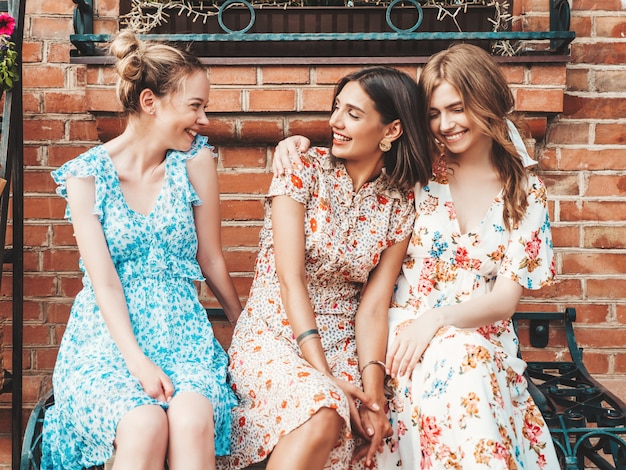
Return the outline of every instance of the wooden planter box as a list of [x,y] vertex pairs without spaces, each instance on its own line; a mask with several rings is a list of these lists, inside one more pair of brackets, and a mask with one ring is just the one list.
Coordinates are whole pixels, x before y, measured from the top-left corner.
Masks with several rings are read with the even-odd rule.
[[[386,8],[381,6],[333,7],[292,7],[288,8],[264,6],[255,9],[255,22],[247,33],[275,33],[285,34],[285,39],[277,42],[197,43],[192,45],[192,52],[204,56],[231,57],[275,57],[288,56],[311,57],[338,56],[420,56],[429,55],[446,47],[450,41],[335,41],[295,42],[288,39],[288,34],[309,33],[346,33],[395,32],[386,22]],[[449,15],[440,20],[436,19],[439,9],[435,7],[423,7],[423,20],[416,32],[459,32],[455,19],[463,32],[478,31],[491,31],[492,25],[489,19],[495,16],[495,7],[477,6],[468,6],[466,14],[461,10],[454,19]],[[172,13],[168,22],[155,29],[150,33],[177,34],[224,33],[218,22],[217,15],[208,19],[205,23],[198,21],[194,22],[191,17]],[[251,15],[247,7],[233,6],[222,14],[223,24],[232,31],[244,30],[250,23]],[[391,19],[396,28],[409,29],[416,23],[418,16],[415,7],[395,7],[391,14]],[[488,49],[491,41],[473,41],[478,45]]]

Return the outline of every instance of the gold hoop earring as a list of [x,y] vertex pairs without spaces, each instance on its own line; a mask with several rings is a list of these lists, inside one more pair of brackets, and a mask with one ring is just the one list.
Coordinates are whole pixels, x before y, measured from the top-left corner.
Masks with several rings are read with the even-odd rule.
[[378,146],[379,146],[379,148],[382,152],[386,152],[390,150],[392,146],[388,139],[383,138],[380,142]]

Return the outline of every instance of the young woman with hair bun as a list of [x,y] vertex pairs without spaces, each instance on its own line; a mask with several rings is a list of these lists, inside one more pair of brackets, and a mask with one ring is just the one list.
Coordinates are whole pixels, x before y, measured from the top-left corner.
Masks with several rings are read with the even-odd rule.
[[206,71],[196,57],[168,45],[141,41],[132,32],[121,32],[110,45],[119,77],[117,92],[126,117],[126,127],[119,136],[80,155],[51,174],[59,186],[57,192],[67,200],[66,218],[72,223],[80,255],[84,286],[74,301],[53,374],[55,404],[45,413],[42,469],[81,469],[103,464],[111,458],[115,449],[114,470],[163,469],[166,461],[170,470],[203,470],[215,468],[215,456],[229,453],[232,408],[237,401],[226,381],[227,356],[215,338],[197,292],[195,281],[205,280],[234,324],[242,308],[221,252],[219,201],[215,158],[206,138],[198,133],[208,123],[205,113],[210,87]]

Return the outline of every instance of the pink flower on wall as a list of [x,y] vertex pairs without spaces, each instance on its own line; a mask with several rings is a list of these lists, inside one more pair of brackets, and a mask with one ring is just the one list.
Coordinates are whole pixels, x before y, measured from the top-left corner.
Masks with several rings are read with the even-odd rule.
[[7,36],[11,36],[15,28],[15,21],[13,17],[6,13],[2,13],[0,16],[0,35]]
[[5,12],[0,15],[0,90],[10,90],[13,86],[15,82],[19,80],[18,67],[17,62],[18,54],[15,48],[15,43],[10,39],[15,29],[15,19]]

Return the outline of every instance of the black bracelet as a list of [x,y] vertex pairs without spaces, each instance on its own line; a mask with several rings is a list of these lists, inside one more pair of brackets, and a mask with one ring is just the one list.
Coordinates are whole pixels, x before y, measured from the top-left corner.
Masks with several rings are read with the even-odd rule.
[[296,342],[299,344],[305,337],[315,334],[319,335],[319,332],[317,328],[312,328],[314,329],[310,329],[303,332],[296,338]]

